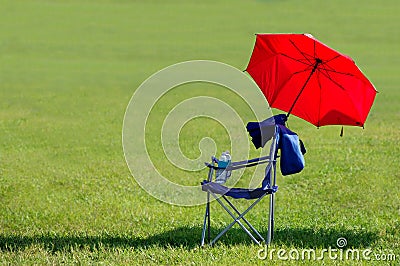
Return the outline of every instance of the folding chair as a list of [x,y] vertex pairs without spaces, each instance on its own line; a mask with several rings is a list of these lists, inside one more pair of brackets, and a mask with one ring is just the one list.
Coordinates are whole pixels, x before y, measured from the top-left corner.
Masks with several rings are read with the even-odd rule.
[[[221,169],[217,167],[218,160],[214,157],[211,158],[211,163],[205,163],[209,170],[208,175],[208,179],[202,182],[202,190],[207,192],[207,201],[202,233],[201,246],[205,245],[206,234],[210,245],[212,245],[234,225],[237,223],[249,236],[255,243],[260,245],[263,242],[270,243],[273,237],[274,213],[274,194],[279,189],[276,185],[276,169],[277,147],[277,131],[274,125],[273,126],[269,156],[244,161],[232,162],[224,171],[234,171],[242,168],[255,166],[261,164],[267,164],[265,171],[265,176],[261,187],[256,189],[233,188],[229,188],[217,183],[212,182],[216,170]],[[267,195],[270,195],[269,210],[269,217],[267,241],[262,236],[244,216],[259,202]],[[213,196],[222,207],[234,220],[211,241],[210,226],[210,196]],[[255,200],[245,211],[240,212],[232,203],[228,198],[239,199]],[[228,206],[227,207],[221,199],[222,198]],[[246,224],[248,228],[243,225]]]
[[[232,162],[229,166],[225,168],[225,172],[234,171],[242,168],[255,166],[261,164],[266,164],[265,175],[261,187],[255,189],[235,188],[229,188],[213,181],[216,171],[222,168],[218,168],[218,159],[211,157],[211,163],[205,163],[209,169],[208,174],[208,179],[202,182],[202,190],[207,192],[207,202],[205,211],[201,241],[201,246],[204,246],[206,237],[209,244],[212,245],[231,228],[237,223],[248,235],[255,243],[259,245],[263,242],[270,244],[273,238],[274,216],[274,206],[275,194],[278,189],[276,182],[276,163],[279,156],[277,155],[278,147],[281,151],[281,172],[286,175],[300,172],[304,167],[304,160],[303,155],[305,151],[301,150],[299,140],[296,134],[285,127],[286,115],[276,115],[260,123],[256,122],[248,122],[247,129],[252,137],[252,140],[256,148],[263,147],[271,139],[269,155],[264,157],[244,161]],[[266,240],[244,216],[258,203],[269,194],[269,209],[268,230]],[[232,217],[233,221],[211,241],[210,222],[211,218],[210,213],[210,196],[213,196],[226,212]],[[232,203],[228,198],[238,199],[255,200],[248,208],[241,213]],[[282,165],[285,167],[283,170]]]

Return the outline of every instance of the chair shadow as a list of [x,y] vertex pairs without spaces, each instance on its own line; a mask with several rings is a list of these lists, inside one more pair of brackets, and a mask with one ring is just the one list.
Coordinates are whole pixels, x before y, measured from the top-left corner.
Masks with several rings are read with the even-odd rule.
[[[0,235],[0,251],[7,251],[11,252],[16,251],[23,250],[31,246],[38,245],[51,252],[63,251],[68,253],[72,250],[82,249],[97,250],[100,248],[146,248],[154,246],[163,247],[179,247],[187,249],[191,249],[199,247],[202,227],[180,227],[175,229],[143,238],[125,235],[72,235],[60,236],[52,234],[44,234],[31,236],[15,235]],[[315,230],[308,228],[286,228],[284,229],[276,229],[273,242],[278,245],[283,245],[304,248],[318,247],[323,248],[336,247],[336,242],[338,238],[342,237],[346,238],[349,247],[358,248],[363,247],[367,247],[378,239],[377,233],[365,231],[361,232],[355,232],[351,230]],[[252,243],[249,237],[239,228],[231,228],[218,242],[222,243],[227,246]],[[212,228],[211,232],[212,236],[216,236],[223,228]],[[266,231],[259,232],[265,237]]]

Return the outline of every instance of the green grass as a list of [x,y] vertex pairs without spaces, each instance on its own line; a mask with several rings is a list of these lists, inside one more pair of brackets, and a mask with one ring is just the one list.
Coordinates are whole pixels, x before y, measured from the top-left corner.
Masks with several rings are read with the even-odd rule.
[[[397,1],[262,1],[128,1],[121,0],[76,1],[0,1],[0,264],[92,264],[266,264],[270,262],[257,259],[257,247],[237,227],[212,248],[199,248],[204,206],[190,207],[172,206],[154,199],[138,186],[131,176],[123,155],[121,139],[122,123],[126,106],[135,89],[149,76],[168,65],[192,59],[207,59],[220,61],[244,70],[254,43],[254,32],[308,32],[339,51],[351,55],[375,85],[379,92],[364,129],[346,127],[343,138],[339,137],[340,127],[326,127],[318,129],[294,117],[290,121],[290,127],[299,133],[307,146],[306,167],[302,173],[289,177],[278,176],[279,191],[276,198],[276,231],[273,249],[335,248],[336,238],[345,237],[348,241],[348,247],[393,252],[400,261],[400,208],[399,189],[400,93],[397,87],[400,82],[399,18],[400,6]],[[189,158],[200,156],[196,146],[204,133],[214,135],[220,152],[227,143],[227,139],[218,137],[223,130],[218,125],[209,133],[200,119],[191,122],[182,130],[180,147]],[[148,146],[150,153],[156,155],[160,152],[159,123],[169,108],[184,98],[204,94],[198,90],[178,93],[173,91],[162,100],[152,114],[149,127],[156,129]],[[161,156],[154,160],[159,170],[186,184],[188,173],[175,168]],[[265,235],[267,228],[266,204],[259,204],[248,217]],[[230,222],[230,218],[219,212],[213,203],[213,234]],[[205,170],[189,174],[197,183],[205,178]],[[212,89],[204,88],[205,95],[218,96]],[[247,109],[239,105],[238,110],[246,117]],[[275,258],[277,265],[288,263]],[[326,259],[324,263],[333,265],[335,261]],[[230,96],[227,101],[236,102]]]

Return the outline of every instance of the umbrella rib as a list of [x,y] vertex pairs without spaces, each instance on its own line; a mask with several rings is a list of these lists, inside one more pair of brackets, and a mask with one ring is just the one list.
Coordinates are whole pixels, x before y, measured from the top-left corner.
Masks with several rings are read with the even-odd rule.
[[340,84],[334,80],[333,80],[329,74],[325,73],[324,73],[321,71],[318,72],[320,73],[330,80],[336,85],[342,89],[342,90],[346,91],[346,89]]
[[294,76],[301,73],[311,70],[314,66],[310,66],[305,69],[300,71],[294,72],[292,73],[288,79],[283,82],[283,84],[285,84],[290,80],[294,77],[292,76]]
[[336,70],[334,68],[327,64],[325,63],[327,62],[324,62],[320,65],[324,65],[326,67],[322,69],[328,70],[326,69],[332,70]]
[[354,76],[352,77],[356,76],[350,73],[342,72],[331,69],[329,69],[321,67],[321,68],[318,69],[323,70],[327,72],[327,73],[329,72],[339,74],[350,76]]
[[296,72],[292,72],[294,73],[290,76],[293,76],[297,74],[299,74],[310,70],[314,67],[312,66],[310,66],[302,70]]
[[335,68],[331,67],[328,63],[341,56],[338,55],[328,60],[322,62],[321,65],[322,67],[322,65],[328,68],[324,68],[326,71],[329,67],[329,70],[336,71]]
[[[334,60],[335,59],[340,57],[340,55],[337,55],[332,58],[328,60],[322,62],[321,65],[320,69],[322,69],[326,71],[327,72],[329,71],[334,73],[341,74],[345,75],[354,76],[353,74],[349,73],[341,72],[336,70],[332,67],[329,65],[327,64],[330,62]],[[322,67],[323,66],[325,67]]]
[[[310,63],[306,63],[310,61],[307,59],[297,59],[289,56],[285,54],[282,53],[280,54],[288,58],[298,62],[304,64],[308,66],[312,66],[311,61]],[[304,61],[307,60],[307,62]]]
[[[311,59],[316,57],[313,57],[313,56],[306,53],[305,53],[298,48],[292,40],[289,40],[296,49],[310,64],[314,64],[315,63],[310,60]],[[311,58],[308,58],[309,57]]]
[[282,81],[282,84],[286,84],[288,82],[296,75],[310,70],[311,68],[311,66],[303,70],[292,73],[283,83]]
[[[319,71],[319,72],[330,80],[332,81],[330,82],[332,82],[339,87],[348,94],[348,91],[340,84],[334,80],[328,75],[324,73],[321,71]],[[361,117],[361,115],[358,111],[358,116]],[[354,107],[354,110],[358,110],[356,109],[358,108]],[[353,107],[354,106],[354,102],[351,103],[353,103]]]
[[337,55],[332,58],[323,62],[323,64],[329,63],[330,62],[334,60],[335,59],[340,57],[340,55]]
[[288,82],[297,74],[298,74],[308,71],[315,66],[310,66],[306,68],[306,69],[292,73],[283,83],[282,81],[282,84],[286,84]]

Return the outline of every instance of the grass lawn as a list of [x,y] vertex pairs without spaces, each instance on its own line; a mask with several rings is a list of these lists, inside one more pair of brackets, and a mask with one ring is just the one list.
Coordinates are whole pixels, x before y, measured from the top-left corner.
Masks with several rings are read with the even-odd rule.
[[[136,183],[125,162],[121,138],[125,109],[136,88],[152,74],[169,65],[188,60],[205,59],[223,62],[239,69],[246,67],[254,42],[254,33],[271,32],[307,32],[339,51],[351,55],[379,92],[364,129],[345,127],[342,139],[339,126],[317,128],[292,116],[289,126],[299,134],[307,147],[306,168],[299,174],[287,177],[278,176],[279,191],[276,197],[275,238],[271,249],[314,249],[318,252],[336,246],[336,239],[346,237],[348,248],[372,250],[371,261],[342,260],[344,264],[377,264],[377,255],[394,254],[396,258],[386,262],[394,265],[400,261],[400,176],[398,168],[400,164],[400,91],[397,86],[400,82],[400,6],[397,0],[379,1],[256,0],[244,1],[157,1],[100,0],[96,1],[0,0],[0,264],[144,264],[201,264],[264,265],[272,261],[257,258],[259,248],[236,226],[213,247],[199,248],[204,206],[184,207],[170,205],[153,198]],[[223,88],[216,92],[212,86],[192,86],[191,90],[179,88],[168,93],[154,109],[149,118],[148,149],[159,171],[184,184],[196,184],[206,177],[206,171],[188,172],[176,168],[163,156],[160,138],[160,124],[170,109],[184,99],[201,95],[218,97],[233,104],[238,100]],[[202,117],[187,124],[182,129],[179,145],[184,154],[191,159],[199,156],[198,144],[203,135],[211,135],[216,143],[218,154],[230,143],[221,126]],[[267,229],[267,203],[257,206],[248,216],[265,236]],[[230,222],[230,217],[220,212],[213,203],[213,234]],[[236,111],[246,119],[249,110],[239,103]],[[280,265],[288,263],[274,254],[273,263]],[[339,262],[325,256],[324,264],[331,265]],[[319,265],[320,261],[290,261]]]

